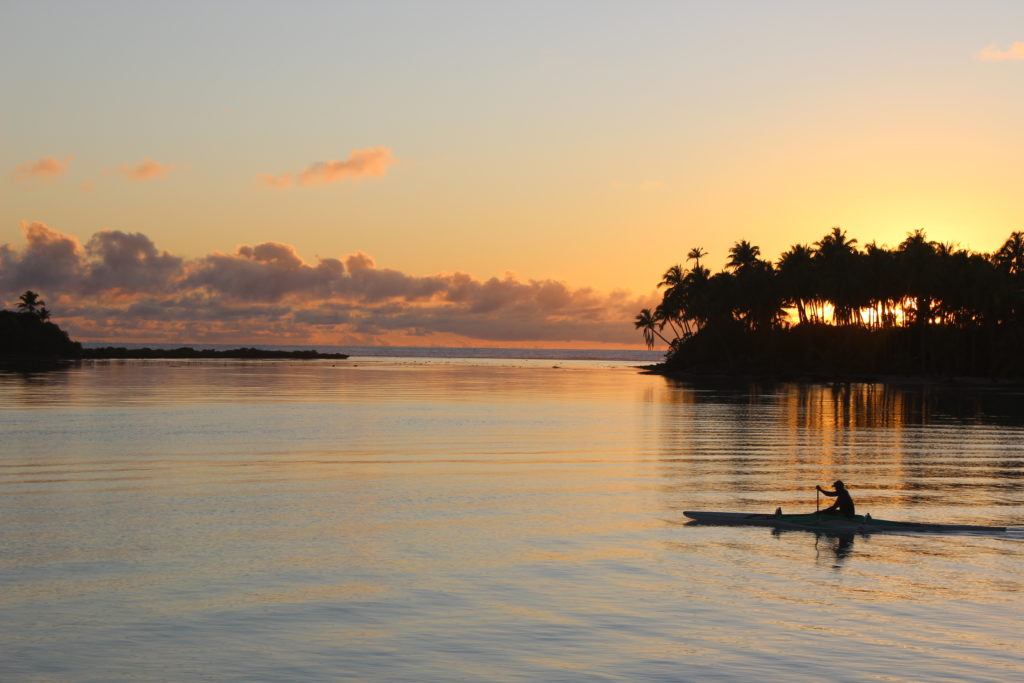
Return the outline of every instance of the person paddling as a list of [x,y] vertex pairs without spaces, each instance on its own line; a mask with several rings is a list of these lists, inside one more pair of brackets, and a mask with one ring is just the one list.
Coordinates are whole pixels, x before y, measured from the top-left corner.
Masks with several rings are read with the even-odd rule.
[[855,508],[854,503],[849,493],[844,484],[840,479],[833,483],[834,491],[823,489],[820,485],[816,486],[817,490],[824,495],[837,498],[836,502],[831,506],[825,509],[819,511],[815,514],[840,514],[847,517],[853,517],[855,514]]

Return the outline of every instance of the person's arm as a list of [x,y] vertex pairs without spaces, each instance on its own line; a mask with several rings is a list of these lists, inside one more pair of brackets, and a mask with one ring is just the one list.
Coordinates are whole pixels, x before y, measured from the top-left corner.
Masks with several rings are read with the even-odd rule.
[[837,491],[829,491],[824,489],[819,485],[816,486],[817,490],[821,493],[827,496],[831,497],[835,497],[839,495]]

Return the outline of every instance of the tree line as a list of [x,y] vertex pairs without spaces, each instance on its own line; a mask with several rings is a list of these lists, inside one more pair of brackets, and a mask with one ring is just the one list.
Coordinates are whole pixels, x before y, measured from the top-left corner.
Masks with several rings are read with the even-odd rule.
[[[708,254],[698,246],[687,254],[688,268],[679,263],[667,269],[661,279],[662,301],[654,310],[643,308],[634,321],[650,349],[660,340],[669,347],[667,364],[678,366],[740,367],[750,371],[766,365],[826,371],[953,372],[972,374],[1015,374],[1017,365],[1008,355],[1024,333],[1024,232],[1013,232],[995,253],[978,253],[928,239],[923,230],[912,231],[895,249],[869,243],[863,249],[840,228],[834,228],[814,244],[794,244],[773,262],[762,257],[760,248],[743,239],[730,247],[725,268],[714,274],[700,262]],[[813,343],[840,344],[857,359],[845,358],[837,350],[813,349]],[[941,353],[952,354],[958,358],[939,359]],[[987,362],[977,356],[995,353]]]
[[308,360],[313,359],[348,359],[348,354],[320,352],[314,349],[301,350],[260,349],[252,347],[221,349],[182,347],[171,349],[104,347],[83,349],[81,344],[70,339],[68,333],[51,321],[51,314],[38,293],[28,289],[19,298],[16,311],[0,310],[0,370],[34,371],[51,369],[69,361],[80,359],[229,359],[259,360],[274,359]]
[[77,358],[81,353],[81,345],[71,340],[66,332],[50,320],[51,315],[40,295],[32,290],[27,290],[19,298],[16,311],[0,310],[0,369],[12,367],[23,369],[37,369],[46,367],[46,360]]

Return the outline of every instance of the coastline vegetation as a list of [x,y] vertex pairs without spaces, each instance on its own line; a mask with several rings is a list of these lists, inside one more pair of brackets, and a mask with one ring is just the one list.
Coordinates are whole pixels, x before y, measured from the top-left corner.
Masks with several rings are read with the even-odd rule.
[[350,356],[340,353],[322,353],[315,350],[271,350],[248,347],[221,350],[186,347],[167,349],[113,347],[85,348],[78,342],[71,340],[67,332],[51,321],[51,314],[38,293],[28,290],[20,296],[16,311],[0,310],[0,367],[22,370],[46,369],[70,361],[84,359],[344,359]]
[[350,357],[345,353],[324,353],[314,350],[273,350],[244,347],[223,350],[207,349],[196,349],[192,347],[181,347],[170,349],[111,347],[84,348],[80,358],[93,359],[262,359],[344,359]]
[[760,248],[743,239],[730,247],[725,268],[714,274],[700,262],[708,253],[697,247],[686,256],[693,266],[672,265],[662,277],[663,298],[655,310],[643,309],[633,321],[651,349],[659,340],[668,346],[666,360],[654,371],[682,375],[765,375],[787,377],[858,378],[885,375],[1002,378],[1024,378],[1024,232],[1013,232],[995,253],[977,253],[929,240],[921,229],[910,233],[895,249],[869,243],[862,249],[841,228],[834,228],[814,244],[795,244],[773,261],[762,258]]
[[8,366],[36,366],[49,364],[62,359],[77,358],[82,350],[80,343],[71,340],[66,332],[50,320],[50,312],[37,293],[30,290],[20,296],[16,311],[0,310],[0,358]]

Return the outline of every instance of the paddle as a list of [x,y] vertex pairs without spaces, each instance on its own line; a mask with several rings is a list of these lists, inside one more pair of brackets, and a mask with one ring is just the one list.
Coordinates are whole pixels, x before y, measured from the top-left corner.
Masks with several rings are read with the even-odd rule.
[[816,486],[816,514],[821,511],[820,510],[820,491]]

